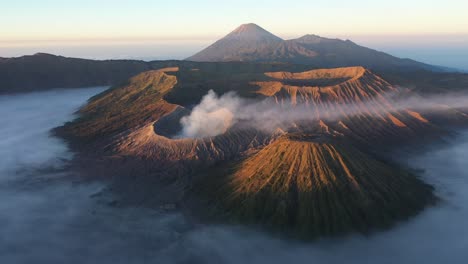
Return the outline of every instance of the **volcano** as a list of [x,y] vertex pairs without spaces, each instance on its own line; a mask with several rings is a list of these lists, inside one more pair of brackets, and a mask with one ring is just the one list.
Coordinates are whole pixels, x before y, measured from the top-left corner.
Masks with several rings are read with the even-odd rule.
[[201,51],[188,58],[189,61],[209,62],[222,61],[278,62],[309,65],[318,68],[327,68],[353,66],[363,66],[370,69],[379,70],[386,70],[390,69],[402,71],[407,70],[442,70],[437,67],[429,65],[408,59],[401,59],[388,54],[367,48],[356,44],[349,40],[345,40],[324,38],[316,35],[306,35],[296,39],[284,40],[276,36],[257,25],[251,23],[242,25],[227,35]]
[[206,172],[209,176],[202,178],[195,189],[207,199],[207,206],[212,212],[223,215],[231,221],[266,227],[278,231],[293,233],[303,238],[344,233],[350,230],[356,230],[366,233],[374,228],[390,226],[396,219],[405,219],[435,200],[432,191],[432,187],[424,183],[409,173],[371,157],[348,144],[331,140],[322,135],[294,134],[282,136],[255,154],[236,164],[228,166],[225,171]]
[[[94,97],[79,111],[80,117],[55,131],[80,150],[93,156],[87,163],[99,160],[107,170],[112,167],[115,182],[124,179],[114,190],[140,197],[138,203],[155,205],[154,197],[164,197],[163,203],[179,204],[199,219],[221,219],[225,221],[256,225],[306,238],[338,234],[355,231],[364,232],[386,227],[417,213],[437,200],[431,188],[406,169],[396,165],[384,154],[392,149],[443,135],[447,130],[438,124],[443,120],[467,121],[465,114],[452,109],[440,110],[434,123],[432,115],[399,106],[395,98],[410,96],[412,92],[393,85],[364,67],[349,67],[330,69],[311,69],[299,72],[285,71],[264,71],[265,64],[257,64],[250,67],[234,67],[230,64],[207,64],[198,69],[189,64],[144,72]],[[291,111],[290,120],[283,120],[266,129],[259,127],[260,118],[246,126],[241,120],[229,125],[220,133],[192,138],[177,137],[184,119],[210,90],[218,94],[236,91],[238,98],[274,109],[279,117],[283,111]],[[252,42],[274,43],[278,39],[250,24],[235,31],[231,38],[243,38],[253,33]],[[263,112],[251,112],[250,115],[265,116]],[[200,211],[197,204],[206,204]]]
[[286,42],[282,39],[276,36],[257,25],[252,24],[243,24],[223,38],[219,40],[204,50],[186,59],[193,61],[273,61],[282,61],[294,58],[313,57],[317,54],[293,42]]

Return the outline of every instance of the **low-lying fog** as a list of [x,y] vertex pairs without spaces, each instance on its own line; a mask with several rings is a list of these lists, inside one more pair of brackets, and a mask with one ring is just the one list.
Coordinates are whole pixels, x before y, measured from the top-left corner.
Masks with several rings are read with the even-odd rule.
[[237,227],[215,226],[193,226],[182,215],[175,213],[164,213],[142,208],[112,208],[91,196],[103,188],[103,183],[81,183],[64,165],[71,156],[63,142],[47,135],[50,129],[72,118],[72,112],[90,96],[102,90],[102,88],[87,89],[44,92],[13,96],[0,96],[0,263],[263,263],[466,263],[468,256],[468,133],[456,139],[456,143],[407,160],[412,165],[425,170],[424,179],[436,186],[438,194],[445,200],[438,206],[427,210],[415,218],[389,231],[378,233],[370,237],[356,235],[340,239],[319,241],[307,244],[281,240],[250,230]]

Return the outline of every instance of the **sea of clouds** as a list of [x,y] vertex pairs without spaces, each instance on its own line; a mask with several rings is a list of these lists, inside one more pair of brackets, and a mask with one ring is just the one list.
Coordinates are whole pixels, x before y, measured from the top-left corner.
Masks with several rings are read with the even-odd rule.
[[[196,225],[178,212],[161,212],[144,208],[113,208],[93,196],[105,187],[105,183],[93,182],[82,182],[73,177],[74,172],[66,170],[66,160],[73,156],[62,141],[50,136],[49,130],[73,118],[72,113],[91,96],[103,89],[79,89],[26,94],[11,96],[0,96],[0,208],[0,263],[214,263],[360,263],[466,263],[468,256],[468,167],[466,160],[468,153],[468,132],[463,133],[444,147],[435,147],[425,154],[412,157],[400,157],[401,162],[424,170],[421,176],[426,181],[434,185],[442,202],[406,222],[401,223],[389,231],[379,232],[367,237],[355,233],[343,238],[327,239],[306,243],[285,240],[243,227],[215,225]],[[209,109],[215,109],[229,105],[224,103]],[[218,103],[225,99],[212,95]]]

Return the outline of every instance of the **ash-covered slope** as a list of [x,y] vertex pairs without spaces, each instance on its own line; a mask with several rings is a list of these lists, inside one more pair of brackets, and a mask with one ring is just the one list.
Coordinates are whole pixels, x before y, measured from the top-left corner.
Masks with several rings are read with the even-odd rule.
[[400,71],[411,70],[427,70],[442,71],[438,67],[429,65],[408,59],[401,59],[388,54],[357,45],[350,40],[342,41],[344,40],[323,38],[315,35],[306,35],[297,39],[283,40],[268,32],[257,25],[252,23],[242,25],[226,36],[203,50],[188,58],[186,60],[211,62],[218,61],[241,61],[264,62],[283,62],[309,65],[318,68],[346,67],[347,66],[362,66],[372,69]]
[[109,140],[118,133],[128,133],[142,127],[154,126],[158,128],[158,134],[167,137],[176,134],[180,128],[180,118],[189,113],[191,108],[211,89],[220,94],[230,91],[235,91],[241,96],[247,96],[255,100],[262,100],[266,97],[280,112],[283,105],[287,108],[301,107],[302,111],[295,111],[305,120],[296,120],[294,116],[280,128],[286,131],[293,126],[295,130],[325,133],[336,136],[347,136],[370,143],[388,143],[394,140],[410,140],[421,131],[432,131],[437,130],[423,114],[411,109],[401,109],[393,105],[393,101],[388,96],[404,92],[362,67],[343,68],[307,71],[298,73],[284,72],[268,72],[264,74],[228,71],[224,72],[186,68],[176,69],[172,68],[149,71],[131,78],[127,84],[115,87],[93,98],[89,104],[80,110],[81,118],[69,124],[65,127],[71,135],[81,138],[103,138]]
[[[309,118],[310,122],[302,122],[296,126],[308,130],[315,126],[314,132],[345,136],[357,140],[361,143],[370,145],[379,144],[387,145],[393,142],[404,142],[419,137],[423,131],[428,135],[439,130],[422,114],[408,106],[402,107],[398,105],[398,101],[406,96],[416,96],[407,90],[394,86],[365,68],[361,67],[348,67],[343,68],[315,70],[297,73],[285,72],[274,72],[264,73],[274,80],[253,83],[259,87],[257,93],[273,98],[274,102],[280,105],[305,105],[313,118]],[[463,113],[444,111],[445,116],[459,116],[463,119]]]
[[79,111],[80,118],[69,123],[60,129],[62,134],[88,141],[101,139],[106,140],[106,137],[110,137],[116,133],[134,129],[143,126],[149,121],[153,121],[175,110],[177,106],[166,102],[162,97],[177,84],[177,78],[169,73],[179,70],[176,68],[164,68],[158,70],[148,71],[133,77],[126,84],[112,88],[90,99],[90,102]]
[[351,146],[342,142],[331,141],[327,136],[301,134],[289,134],[281,137],[255,154],[236,164],[217,170],[206,172],[209,176],[202,177],[194,188],[194,192],[203,197],[209,211],[235,222],[258,225],[304,238],[326,235],[342,234],[351,230],[367,232],[375,228],[386,227],[419,211],[435,200],[431,187],[404,170],[375,159]]

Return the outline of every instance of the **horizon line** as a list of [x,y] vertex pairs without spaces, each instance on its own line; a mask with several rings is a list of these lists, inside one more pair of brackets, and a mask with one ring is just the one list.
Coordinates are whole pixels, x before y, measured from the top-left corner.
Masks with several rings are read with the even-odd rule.
[[[24,38],[4,39],[0,37],[0,41],[3,43],[20,43],[37,42],[37,43],[46,42],[117,42],[160,41],[211,41],[214,39],[222,38],[229,33],[221,35],[204,35],[182,36],[131,36],[109,37],[69,37],[61,38],[57,37],[47,38]],[[295,34],[273,34],[283,39],[288,40],[298,38],[308,35],[314,35],[326,38],[331,38],[344,39],[345,36],[352,37],[397,37],[414,38],[443,36],[462,37],[468,37],[468,33],[450,33],[444,32],[442,33],[419,33],[415,34],[411,33],[360,33],[350,34],[346,33],[334,34],[319,34],[315,33]]]

